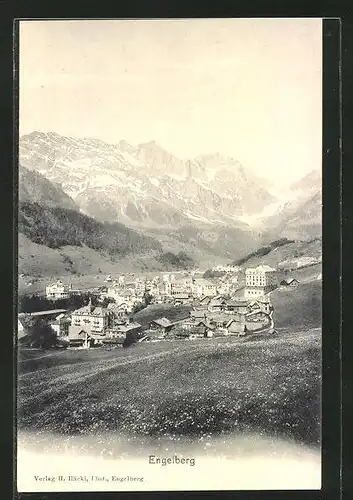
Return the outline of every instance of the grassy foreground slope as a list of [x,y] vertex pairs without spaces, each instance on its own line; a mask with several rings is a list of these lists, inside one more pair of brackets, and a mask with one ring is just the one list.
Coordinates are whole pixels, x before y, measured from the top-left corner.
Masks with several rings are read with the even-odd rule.
[[[20,430],[33,429],[41,434],[48,431],[67,436],[89,436],[111,435],[108,445],[114,449],[118,433],[134,438],[171,436],[175,439],[184,436],[201,439],[226,433],[254,432],[266,435],[291,438],[310,445],[318,444],[320,437],[321,337],[321,283],[317,281],[303,284],[293,289],[279,289],[272,293],[279,334],[265,338],[251,336],[240,339],[228,337],[195,341],[174,341],[155,343],[140,343],[128,349],[47,352],[19,351],[19,378],[18,423]],[[137,319],[142,322],[150,321],[152,315],[163,312],[152,309]]]
[[299,332],[290,337],[243,342],[237,339],[218,341],[180,342],[141,344],[129,349],[113,350],[68,351],[26,360],[26,352],[20,363],[18,423],[21,429],[33,428],[40,432],[49,431],[69,435],[89,435],[110,432],[139,436],[188,435],[200,438],[204,435],[238,431],[253,431],[292,438],[313,444],[319,441],[320,368],[321,342],[319,331]]
[[297,287],[293,288],[285,288],[281,287],[271,293],[271,299],[274,306],[275,314],[274,313],[275,326],[278,328],[284,328],[290,331],[300,328],[313,328],[321,326],[322,316],[322,280],[314,280],[316,281],[304,282]]

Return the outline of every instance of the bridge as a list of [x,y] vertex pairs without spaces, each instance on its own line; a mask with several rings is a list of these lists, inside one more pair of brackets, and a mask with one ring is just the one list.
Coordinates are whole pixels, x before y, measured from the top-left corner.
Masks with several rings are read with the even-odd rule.
[[19,317],[26,315],[31,316],[35,316],[33,317],[40,316],[49,316],[58,314],[63,313],[68,311],[65,309],[55,309],[53,310],[48,310],[32,312],[27,312],[19,313]]

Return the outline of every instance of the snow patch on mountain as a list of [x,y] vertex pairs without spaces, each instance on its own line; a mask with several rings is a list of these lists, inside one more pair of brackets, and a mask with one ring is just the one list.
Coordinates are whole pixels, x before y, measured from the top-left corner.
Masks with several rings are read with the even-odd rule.
[[150,181],[154,186],[159,187],[160,183],[160,182],[156,177],[152,177],[151,179],[150,177]]

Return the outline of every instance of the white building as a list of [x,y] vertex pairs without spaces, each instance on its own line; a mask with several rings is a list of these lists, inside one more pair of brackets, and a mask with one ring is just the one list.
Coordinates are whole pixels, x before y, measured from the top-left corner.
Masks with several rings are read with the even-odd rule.
[[127,312],[131,312],[136,304],[142,302],[143,294],[138,294],[132,289],[122,289],[119,287],[113,287],[109,288],[108,287],[107,296],[113,299],[118,306],[123,306]]
[[101,307],[93,307],[90,300],[88,305],[81,308],[73,312],[71,318],[71,327],[69,327],[69,334],[73,327],[77,329],[77,327],[85,327],[89,329],[93,333],[104,333],[106,329],[110,326],[113,315],[109,310]]
[[273,287],[277,286],[278,282],[278,275],[276,270],[267,265],[261,265],[254,268],[247,268],[245,272],[246,278],[246,287],[244,293],[244,297],[248,299],[255,299],[263,296],[269,292]]
[[19,340],[26,336],[27,334],[23,324],[20,318],[20,314],[18,317],[18,340]]
[[137,294],[144,294],[146,291],[147,287],[147,283],[146,279],[136,279],[135,282],[135,290]]
[[188,294],[192,293],[192,279],[186,279],[173,280],[169,282],[165,282],[165,286],[164,290],[166,295],[170,296],[174,296],[180,294]]
[[216,271],[229,273],[234,272],[238,272],[240,271],[240,267],[239,266],[229,265],[218,265],[214,267],[213,266],[212,271]]
[[192,293],[195,297],[199,297],[204,296],[212,297],[217,295],[217,286],[214,282],[207,280],[203,278],[199,278],[194,280],[192,286]]
[[233,286],[231,283],[225,282],[223,283],[219,283],[217,286],[217,293],[220,294],[227,295],[228,293],[229,295],[232,290]]
[[72,284],[66,285],[60,280],[59,280],[55,283],[53,283],[46,286],[46,296],[48,299],[55,300],[67,298],[69,298],[71,294],[72,290]]
[[277,277],[277,273],[275,269],[267,265],[260,265],[255,268],[247,268],[245,272],[246,278],[246,287],[267,287],[276,286],[278,278]]
[[252,286],[250,287],[246,287],[244,291],[244,298],[254,300],[260,297],[262,297],[267,293],[267,289],[265,287],[261,286]]
[[67,314],[63,313],[56,317],[54,321],[50,323],[52,328],[56,333],[58,337],[67,337],[69,334],[69,324],[70,326],[72,320],[69,318]]

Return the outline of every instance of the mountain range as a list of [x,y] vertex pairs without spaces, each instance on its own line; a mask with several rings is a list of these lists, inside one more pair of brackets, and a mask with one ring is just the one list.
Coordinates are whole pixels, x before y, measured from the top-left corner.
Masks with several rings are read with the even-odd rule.
[[[57,228],[58,209],[67,210],[68,220],[75,221],[76,233],[80,235],[80,245],[86,247],[89,240],[93,251],[110,250],[100,247],[94,248],[95,242],[80,232],[79,227],[86,216],[86,227],[95,227],[94,235],[105,233],[103,246],[112,241],[112,230],[133,241],[142,240],[147,250],[153,252],[185,252],[197,265],[236,259],[255,249],[265,241],[282,237],[303,240],[321,236],[321,173],[314,171],[291,187],[284,201],[278,197],[270,184],[243,167],[236,159],[219,155],[202,155],[189,160],[182,160],[169,153],[153,141],[135,146],[123,141],[112,145],[96,139],[67,137],[54,133],[34,132],[19,138],[19,195],[21,219],[19,230],[25,237],[37,245],[47,245],[48,241],[39,236],[41,206],[46,208],[41,215]],[[44,229],[52,234],[53,227]],[[127,253],[136,254],[132,247]],[[72,246],[70,238],[67,243]]]
[[297,182],[291,186],[288,192],[286,201],[279,206],[276,213],[268,217],[263,221],[266,227],[264,235],[265,239],[270,240],[278,236],[301,241],[321,237],[322,231],[322,181],[320,172],[314,170]]
[[64,192],[72,198],[82,211],[96,218],[107,221],[119,221],[128,225],[152,227],[183,225],[191,221],[238,226],[241,216],[259,212],[275,199],[263,186],[263,181],[247,171],[234,159],[224,157],[218,154],[201,156],[188,161],[181,160],[170,154],[153,141],[135,147],[123,141],[115,145],[108,144],[98,140],[63,137],[53,133],[46,134],[35,132],[21,138],[19,148],[19,159],[22,166],[37,171],[54,183],[60,183]]

